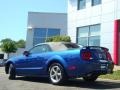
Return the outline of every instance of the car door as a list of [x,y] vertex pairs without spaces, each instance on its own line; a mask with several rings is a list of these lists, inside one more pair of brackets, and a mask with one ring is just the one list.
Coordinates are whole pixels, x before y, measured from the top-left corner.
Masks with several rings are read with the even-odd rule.
[[52,50],[50,49],[49,45],[45,44],[41,44],[43,45],[38,45],[34,47],[30,50],[29,51],[29,55],[28,56],[24,56],[24,59],[22,63],[23,65],[20,66],[24,66],[24,70],[22,67],[21,72],[21,73],[28,76],[34,76],[32,75],[38,76],[39,75],[43,75],[43,66],[45,58],[44,57],[47,53],[48,52]]

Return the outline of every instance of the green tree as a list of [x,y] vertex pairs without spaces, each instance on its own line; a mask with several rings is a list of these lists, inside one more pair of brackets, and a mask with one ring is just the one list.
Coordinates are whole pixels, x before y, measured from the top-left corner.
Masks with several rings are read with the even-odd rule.
[[22,40],[17,41],[16,44],[18,48],[25,48],[25,44],[26,42],[25,41],[21,39]]
[[2,39],[0,42],[0,48],[2,48],[2,43],[8,42],[13,40],[9,39],[11,38],[5,38],[7,39]]
[[14,41],[9,38],[5,38],[7,39],[2,39],[1,42],[2,43]]
[[17,49],[15,41],[14,41],[10,39],[5,39],[1,40],[1,50],[6,53],[7,53],[7,58],[9,58],[9,54],[11,53],[15,53]]
[[71,40],[69,36],[52,36],[54,37],[47,38],[46,41],[47,42],[71,42]]

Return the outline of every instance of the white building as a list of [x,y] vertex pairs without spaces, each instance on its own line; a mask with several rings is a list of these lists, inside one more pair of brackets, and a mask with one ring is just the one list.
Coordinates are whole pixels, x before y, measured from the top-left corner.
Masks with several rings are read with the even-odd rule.
[[120,30],[120,0],[68,0],[68,35],[71,36],[73,42],[75,42],[84,45],[98,45],[103,46],[109,48],[110,53],[111,53],[115,64],[120,64],[120,32],[119,34]]
[[63,13],[47,13],[33,12],[29,12],[28,15],[28,24],[27,35],[26,42],[27,40],[26,45],[26,49],[29,49],[35,45],[39,43],[41,43],[45,42],[45,40],[49,37],[59,35],[66,35],[67,33],[67,14]]
[[[11,53],[9,54],[9,58],[15,57],[21,55],[22,55],[25,50],[25,48],[18,48],[16,52],[15,53]],[[0,60],[3,59],[7,60],[8,58],[7,53],[2,52],[1,48],[0,50]]]

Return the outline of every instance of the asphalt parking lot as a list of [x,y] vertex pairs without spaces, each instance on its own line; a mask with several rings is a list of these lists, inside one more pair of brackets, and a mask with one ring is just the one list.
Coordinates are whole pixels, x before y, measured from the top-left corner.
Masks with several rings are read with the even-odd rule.
[[106,80],[98,79],[96,82],[92,83],[84,82],[83,80],[79,79],[73,80],[69,80],[67,84],[66,82],[66,84],[62,86],[58,86],[50,84],[48,79],[46,78],[41,78],[25,77],[17,77],[17,79],[15,80],[8,80],[8,76],[4,73],[4,68],[1,68],[0,66],[0,90],[91,90],[95,89],[93,90],[99,89],[99,90],[103,89],[104,90],[108,89],[115,90],[120,90],[120,81]]

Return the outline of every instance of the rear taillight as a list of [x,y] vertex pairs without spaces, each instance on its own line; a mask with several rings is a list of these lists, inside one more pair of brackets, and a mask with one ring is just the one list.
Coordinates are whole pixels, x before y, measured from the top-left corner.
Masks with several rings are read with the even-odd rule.
[[108,49],[104,48],[103,48],[106,54],[106,56],[108,60],[112,60],[112,58],[109,52],[108,53]]
[[85,60],[90,60],[92,55],[91,56],[91,52],[85,51],[86,52],[82,52],[82,59]]
[[112,60],[112,58],[109,52],[107,52],[106,55],[108,60]]

